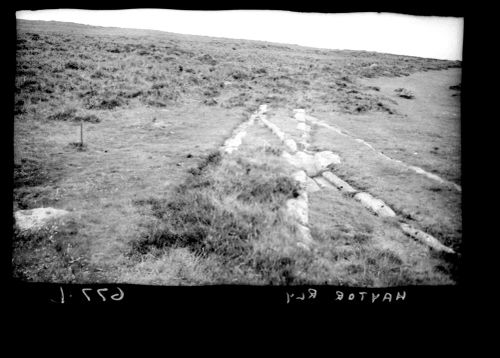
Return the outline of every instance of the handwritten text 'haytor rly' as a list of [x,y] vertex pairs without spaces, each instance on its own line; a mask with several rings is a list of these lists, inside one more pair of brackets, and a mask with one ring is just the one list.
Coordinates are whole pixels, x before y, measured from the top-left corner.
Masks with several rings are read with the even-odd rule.
[[377,293],[373,292],[370,294],[367,292],[361,292],[345,294],[344,292],[340,291],[336,291],[336,301],[341,301],[345,300],[350,301],[357,301],[364,302],[365,300],[372,303],[381,302],[403,301],[404,301],[406,297],[406,291],[398,292],[394,295],[393,293],[387,292],[382,295],[382,293]]
[[[404,301],[406,298],[406,291],[398,291],[394,294],[389,292],[382,293],[382,292],[377,293],[375,292],[370,293],[368,292],[345,293],[342,291],[335,291],[335,296],[334,301],[345,301],[373,303],[380,302],[385,302],[389,303],[395,301]],[[292,301],[304,301],[315,300],[318,295],[318,290],[310,288],[298,294],[286,292],[286,303],[290,303]]]

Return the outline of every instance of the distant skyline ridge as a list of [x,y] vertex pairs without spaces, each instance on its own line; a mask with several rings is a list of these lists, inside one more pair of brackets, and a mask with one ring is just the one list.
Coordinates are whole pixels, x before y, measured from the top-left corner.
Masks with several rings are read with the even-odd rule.
[[417,16],[386,13],[350,13],[346,14],[304,13],[286,11],[262,10],[191,11],[158,9],[98,10],[57,9],[59,10],[17,11],[16,19],[70,22],[96,26],[156,30],[184,34],[239,39],[264,41],[328,49],[373,51],[383,53],[449,60],[462,60],[463,32],[463,18],[451,17]]

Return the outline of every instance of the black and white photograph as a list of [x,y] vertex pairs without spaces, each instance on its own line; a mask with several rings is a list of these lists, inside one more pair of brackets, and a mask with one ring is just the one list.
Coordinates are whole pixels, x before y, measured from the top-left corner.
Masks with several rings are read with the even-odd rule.
[[[348,299],[341,289],[377,289],[379,301],[405,300],[405,292],[400,287],[457,287],[463,256],[462,233],[461,96],[464,17],[432,16],[385,12],[357,12],[335,13],[256,9],[208,10],[136,8],[109,10],[66,8],[16,11],[16,59],[14,96],[11,276],[16,282],[107,287],[104,291],[80,290],[83,300],[113,301],[128,296],[123,284],[150,287],[273,287],[292,288],[279,296],[283,303],[317,298],[317,287],[335,287],[333,300]],[[63,286],[54,286],[59,300],[70,299]],[[301,296],[293,287],[312,287]],[[375,300],[356,293],[356,300]]]

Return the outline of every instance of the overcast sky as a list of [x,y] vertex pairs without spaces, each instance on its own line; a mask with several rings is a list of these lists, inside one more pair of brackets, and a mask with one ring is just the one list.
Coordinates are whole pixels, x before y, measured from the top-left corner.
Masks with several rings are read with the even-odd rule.
[[241,39],[260,40],[322,48],[362,50],[439,59],[462,60],[463,18],[447,17],[427,17],[382,13],[325,14],[317,13],[299,13],[283,11],[251,10],[213,11],[187,11],[156,9],[141,9],[105,11],[60,9],[61,10],[17,11],[16,17],[20,19],[65,21],[91,25],[159,30],[177,33]]

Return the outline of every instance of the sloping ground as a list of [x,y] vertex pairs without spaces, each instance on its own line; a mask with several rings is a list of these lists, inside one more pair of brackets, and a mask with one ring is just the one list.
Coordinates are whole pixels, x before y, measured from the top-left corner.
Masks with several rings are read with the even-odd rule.
[[376,76],[401,76],[420,71],[461,66],[459,62],[454,62],[365,52],[324,50],[251,41],[222,39],[172,34],[152,31],[103,28],[61,23],[18,20],[16,113],[28,116],[45,117],[59,111],[64,105],[90,110],[143,105],[163,107],[192,100],[225,108],[242,107],[254,109],[265,102],[289,109],[300,108],[311,109],[319,105],[344,113],[361,113],[367,111],[391,112],[391,104],[379,94],[364,90],[355,79],[359,77],[368,78]]
[[[395,209],[424,230],[439,238],[444,243],[460,251],[461,237],[461,193],[453,186],[448,186],[418,174],[404,166],[378,155],[377,151],[410,165],[415,165],[456,183],[460,183],[460,106],[459,97],[452,95],[457,92],[449,89],[452,83],[460,83],[460,71],[453,69],[434,73],[422,73],[409,76],[405,81],[398,79],[390,80],[374,79],[369,80],[370,84],[385,85],[381,90],[398,102],[398,114],[390,116],[366,115],[355,117],[332,113],[318,112],[314,115],[350,135],[346,137],[324,127],[317,127],[313,133],[313,137],[318,148],[330,148],[338,151],[346,160],[338,169],[339,175],[349,182],[379,196]],[[393,90],[403,85],[416,94],[414,99],[397,99]],[[353,139],[360,138],[372,145],[375,151]]]
[[[408,238],[401,230],[396,219],[375,218],[363,205],[336,190],[322,190],[309,193],[309,220],[315,241],[320,242],[325,246],[317,250],[320,257],[329,251],[329,265],[336,268],[332,276],[339,280],[337,284],[347,283],[351,285],[387,285],[407,283],[417,283],[438,284],[449,283],[450,278],[442,274],[443,262],[428,248]],[[341,154],[342,162],[333,166],[335,173],[343,173],[342,168],[355,162],[357,171],[352,173],[355,178],[367,173],[366,169],[372,165],[376,168],[390,169],[392,162],[375,162],[373,156],[347,155],[360,144],[351,140],[352,143],[344,143],[342,137],[330,132],[324,135],[331,139],[329,148]],[[425,199],[426,190],[414,191],[412,186],[400,183],[397,187],[386,174],[377,173],[366,178],[370,183],[369,189],[380,186],[382,183],[399,190],[398,195],[392,197],[398,203],[397,208]],[[279,110],[271,112],[277,114],[268,119],[277,125],[291,137],[297,137],[296,121]],[[427,220],[431,217],[460,217],[456,207],[442,209],[441,215],[428,215]],[[313,144],[308,150],[323,150],[328,147]],[[313,126],[312,143],[316,142],[318,129]],[[406,180],[419,182],[418,175],[413,173]],[[399,168],[392,168],[394,175],[405,175]],[[347,251],[347,258],[342,258],[343,249]],[[460,242],[459,237],[454,242],[458,247]],[[375,196],[380,199],[379,192],[374,191]],[[452,230],[458,226],[456,222],[451,226]],[[440,234],[447,233],[441,226]],[[387,195],[380,197],[387,202]],[[348,180],[352,182],[351,177],[345,176]]]
[[[170,116],[185,114],[180,108],[168,115],[154,112],[155,121],[137,119],[139,112],[131,116],[120,116],[120,125],[110,120],[114,133],[131,134],[127,129],[143,135],[149,134],[147,148],[136,147],[133,154],[127,151],[127,142],[112,143],[114,137],[103,128],[97,137],[89,130],[88,141],[98,147],[105,144],[96,139],[111,137],[106,146],[111,153],[120,148],[128,153],[122,165],[112,154],[108,158],[113,170],[106,170],[125,179],[116,186],[92,179],[93,186],[88,188],[80,181],[65,180],[58,184],[64,198],[56,204],[74,211],[69,222],[77,228],[65,243],[67,247],[69,267],[74,267],[70,276],[52,275],[51,280],[84,282],[97,280],[161,285],[231,283],[260,284],[328,284],[358,286],[387,286],[409,284],[449,284],[453,282],[444,262],[427,247],[405,236],[398,226],[396,220],[379,218],[353,199],[331,189],[309,192],[307,219],[312,241],[304,246],[301,231],[286,209],[285,200],[293,199],[298,193],[298,183],[290,179],[297,169],[283,158],[283,153],[289,150],[259,119],[246,129],[240,145],[230,154],[207,155],[187,172],[180,173],[175,183],[162,183],[163,166],[145,176],[150,182],[136,181],[140,163],[149,164],[144,156],[137,157],[139,153],[160,153],[167,152],[165,143],[152,142],[153,137],[164,139],[164,132]],[[295,119],[282,110],[273,110],[269,116],[270,123],[279,123],[286,136],[297,136]],[[19,255],[19,270],[30,280],[47,280],[47,273],[59,267],[37,268],[39,272],[30,271],[28,264],[35,258]],[[213,136],[198,140],[208,148],[237,133],[226,131],[224,137],[214,129]],[[102,149],[75,153],[94,157],[95,165],[102,169],[107,160]],[[180,133],[171,138],[170,147],[177,144],[176,153],[188,144]],[[175,128],[179,133],[197,122],[185,121]],[[91,166],[73,178],[94,174],[97,168]],[[190,156],[202,157],[203,150],[190,147]],[[73,197],[65,195],[66,191],[80,194]],[[210,114],[212,118],[218,118],[215,108]],[[74,185],[81,185],[76,191]]]
[[[449,88],[461,83],[461,69],[450,69],[445,71],[417,73],[403,78],[381,78],[363,79],[359,81],[365,85],[379,88],[379,91],[371,91],[384,96],[394,102],[393,107],[396,112],[392,115],[385,115],[373,112],[357,115],[333,113],[320,105],[311,113],[318,118],[345,131],[357,138],[363,139],[388,156],[419,167],[460,185],[461,179],[461,171],[460,92]],[[409,99],[398,97],[395,90],[399,88],[406,88],[415,94],[415,98]]]
[[[98,268],[103,272],[101,279],[114,280],[116,270],[122,265],[129,241],[139,236],[144,219],[137,210],[135,202],[151,198],[160,198],[169,194],[174,186],[185,179],[189,168],[194,167],[215,147],[219,146],[230,133],[232,128],[243,118],[241,111],[231,111],[214,108],[185,107],[177,106],[167,110],[151,109],[122,110],[98,113],[103,122],[96,124],[84,123],[84,141],[87,147],[82,151],[69,144],[80,140],[80,126],[71,123],[57,122],[41,122],[30,120],[16,122],[15,135],[23,159],[38,163],[26,176],[25,185],[15,189],[14,210],[53,206],[69,210],[75,227],[74,234],[63,237],[64,249],[79,251],[72,256],[82,256],[86,258],[89,269]],[[75,273],[63,278],[56,275],[55,280],[86,280],[85,268],[75,267]],[[46,280],[51,267],[44,271],[33,269],[25,274],[32,280]],[[21,248],[17,253],[19,269],[27,265]],[[40,183],[31,180],[42,172],[51,178]],[[37,244],[44,250],[43,245],[50,247],[50,243],[43,241]]]
[[361,286],[383,286],[423,284],[430,285],[449,284],[453,283],[452,277],[442,269],[444,263],[432,254],[429,248],[407,237],[392,220],[383,220],[375,216],[359,203],[332,189],[310,194],[310,216],[311,228],[314,238],[323,244],[324,248],[321,252],[325,263],[332,268],[331,278],[335,284]]
[[[270,103],[267,119],[299,144],[304,138],[293,117],[295,108],[303,108],[325,122],[341,126],[395,157],[457,181],[457,166],[446,159],[448,154],[426,161],[411,161],[408,155],[395,154],[404,143],[426,148],[430,138],[455,127],[435,125],[433,112],[422,112],[412,118],[412,109],[393,94],[391,85],[378,91],[367,88],[360,78],[405,76],[415,72],[459,67],[461,63],[354,51],[331,51],[248,41],[238,41],[144,31],[90,27],[71,24],[18,21],[15,120],[14,210],[51,206],[71,211],[66,220],[29,235],[17,233],[14,238],[14,276],[31,281],[72,282],[125,282],[167,285],[225,283],[282,284],[320,283],[379,286],[405,284],[449,284],[454,279],[448,262],[423,245],[404,235],[394,220],[376,217],[359,202],[331,189],[308,193],[308,229],[314,243],[308,248],[298,244],[304,234],[286,207],[304,192],[302,184],[293,178],[297,170],[282,155],[290,149],[259,120],[249,127],[234,153],[220,156],[218,149],[261,104]],[[443,187],[388,163],[358,143],[311,124],[310,150],[332,150],[343,158],[335,173],[358,188],[381,198],[414,225],[428,231],[460,252],[459,196]],[[456,137],[448,136],[441,153],[456,153]],[[403,126],[391,126],[391,121],[405,119],[411,132],[419,136],[414,142]],[[84,146],[78,146],[82,121]],[[420,101],[422,94],[412,87],[417,96],[410,101]],[[417,124],[425,116],[425,128]]]
[[382,199],[397,212],[421,225],[421,229],[425,229],[440,237],[446,245],[459,245],[461,240],[461,194],[452,188],[441,185],[430,179],[410,171],[379,156],[354,140],[340,136],[320,127],[313,134],[317,148],[337,151],[344,160],[335,170],[336,174],[353,186],[364,190]]
[[[266,123],[282,123],[280,128],[286,136],[296,134],[293,129],[297,123],[291,114],[287,117],[282,110],[271,110],[269,117],[259,115],[251,120],[250,126],[233,133],[233,137],[244,137],[240,144],[218,159],[206,176],[187,181],[187,188],[180,191],[180,198],[191,197],[191,190],[202,195],[212,205],[222,202],[235,215],[254,215],[243,220],[250,225],[244,232],[241,228],[234,228],[230,243],[224,243],[222,247],[213,248],[207,238],[220,232],[210,234],[207,226],[202,227],[202,236],[197,240],[188,240],[193,233],[185,227],[180,233],[171,227],[178,219],[176,212],[171,217],[166,210],[162,217],[168,223],[166,228],[139,241],[142,250],[161,250],[157,258],[151,257],[148,261],[148,267],[163,267],[164,260],[178,250],[188,249],[200,261],[209,263],[208,271],[213,273],[209,283],[248,283],[257,284],[284,283],[288,284],[321,283],[356,286],[386,286],[410,284],[453,284],[453,277],[445,261],[427,246],[406,236],[397,221],[405,218],[382,218],[375,215],[351,197],[331,188],[308,190],[306,214],[306,224],[310,230],[312,241],[304,240],[299,224],[290,213],[283,211],[286,207],[273,196],[280,192],[280,178],[293,177],[298,168],[286,162],[284,153],[292,150],[285,145],[285,139],[271,136],[270,127]],[[163,207],[177,208],[179,197],[165,201]],[[215,213],[209,225],[220,226],[223,219]],[[161,282],[162,275],[148,273],[144,276],[155,282]],[[196,188],[203,183],[204,192],[198,192]],[[199,217],[193,222],[197,225],[205,220]],[[219,244],[228,238],[222,236],[216,240]],[[294,200],[301,189],[287,200]],[[342,165],[335,165],[335,171]]]

